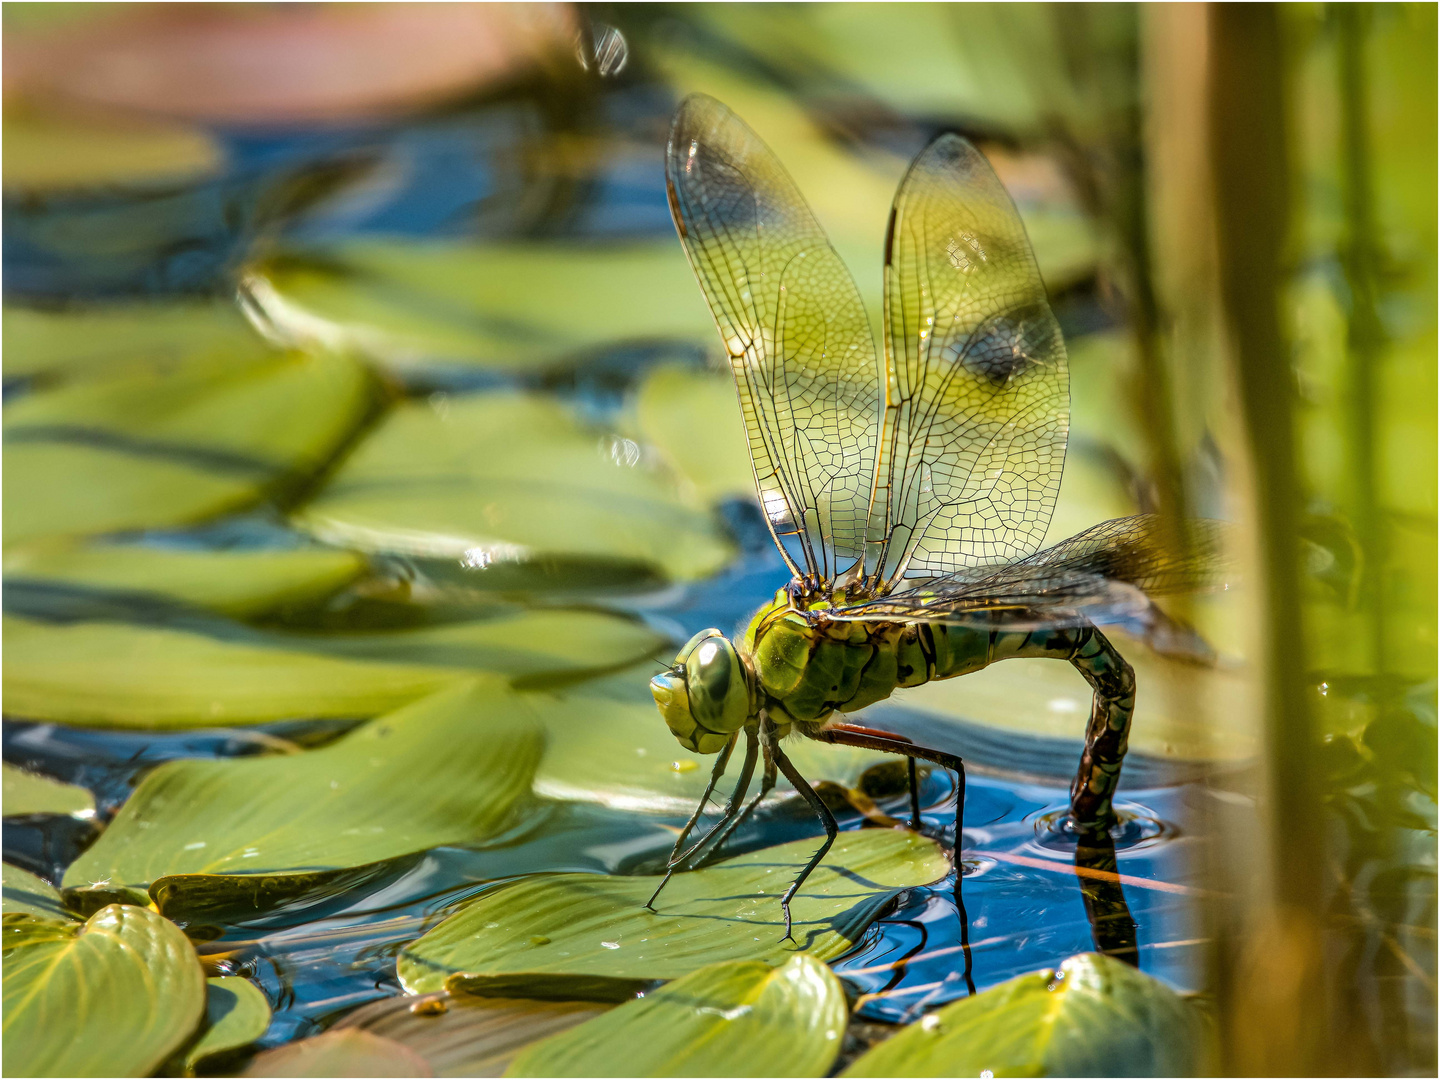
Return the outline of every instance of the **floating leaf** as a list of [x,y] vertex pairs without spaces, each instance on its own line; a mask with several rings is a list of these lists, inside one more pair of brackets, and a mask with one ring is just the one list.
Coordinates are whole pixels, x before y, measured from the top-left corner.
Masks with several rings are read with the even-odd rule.
[[403,705],[481,671],[516,676],[603,669],[629,663],[654,651],[658,638],[639,624],[592,612],[524,612],[511,609],[496,618],[415,630],[347,635],[307,635],[228,628],[228,638],[118,623],[47,624],[12,618],[4,619],[4,689],[8,715],[92,726],[160,729],[260,723],[295,718],[364,718]]
[[111,904],[80,924],[16,925],[26,916],[5,915],[5,946],[3,972],[5,1072],[15,1076],[148,1076],[191,1035],[205,1009],[205,979],[192,945],[177,926],[146,908]]
[[499,1077],[516,1054],[529,1044],[606,1013],[613,1006],[594,1002],[545,1001],[480,997],[442,992],[422,997],[403,996],[379,1000],[350,1013],[331,1030],[359,1028],[405,1045],[422,1055],[437,1076]]
[[[612,344],[681,339],[708,342],[714,328],[679,245],[672,240],[612,245],[564,242],[501,244],[369,239],[327,249],[309,263],[303,254],[276,260],[256,271],[248,290],[279,329],[299,339],[345,344],[389,364],[458,363],[527,370]],[[557,297],[564,297],[564,311],[557,310]]]
[[[536,776],[536,792],[551,798],[599,803],[627,810],[688,814],[704,792],[715,758],[692,753],[681,746],[663,723],[647,685],[655,667],[650,665],[582,683],[559,692],[534,694],[535,706],[549,736],[547,754]],[[894,757],[879,752],[797,739],[786,751],[803,775],[814,781],[828,780],[854,788],[865,769]],[[794,797],[793,789],[782,776],[776,788],[776,797]],[[741,756],[737,751],[728,769],[728,777],[738,776]]]
[[433,1075],[424,1058],[406,1046],[366,1031],[352,1028],[330,1032],[284,1045],[260,1054],[241,1075],[247,1077],[428,1077]]
[[230,976],[207,978],[207,989],[204,1034],[185,1052],[184,1063],[186,1075],[194,1075],[195,1068],[202,1060],[247,1046],[264,1034],[270,1023],[271,1009],[265,996],[253,982],[243,977]]
[[3,900],[0,904],[0,911],[6,914],[27,915],[46,920],[63,921],[75,919],[74,915],[65,909],[59,892],[49,882],[20,868],[3,863]]
[[398,961],[398,974],[408,992],[425,993],[446,987],[502,993],[499,987],[551,983],[558,989],[588,982],[587,994],[626,990],[639,981],[677,978],[708,964],[729,960],[785,960],[799,948],[824,961],[851,949],[882,906],[901,889],[939,879],[949,871],[948,861],[934,843],[907,831],[878,829],[842,833],[792,904],[795,942],[779,940],[784,932],[779,898],[820,843],[812,837],[742,855],[700,870],[675,875],[652,913],[644,906],[660,879],[572,874],[535,876],[485,893],[403,950]]
[[689,479],[705,499],[713,502],[729,497],[755,499],[755,482],[734,382],[728,372],[702,371],[672,366],[654,368],[642,384],[636,400],[636,420],[640,435],[647,443],[659,449],[677,473]]
[[95,807],[94,797],[88,789],[42,776],[5,763],[3,767],[3,811],[5,816],[40,813],[55,814],[93,814]]
[[800,953],[776,967],[755,960],[720,963],[700,969],[582,1025],[544,1040],[518,1055],[504,1075],[516,1077],[607,1076],[663,1077],[678,1076],[825,1076],[838,1055],[848,1019],[845,992],[826,964]]
[[192,523],[248,504],[282,481],[315,471],[353,429],[371,402],[372,384],[365,370],[353,360],[339,355],[290,354],[222,370],[182,370],[162,378],[140,375],[73,383],[55,390],[27,395],[5,409],[4,509],[6,543],[59,534],[82,534]]
[[181,760],[164,763],[146,775],[107,830],[66,872],[66,885],[109,879],[111,883],[144,886],[168,875],[237,875],[236,891],[267,875],[337,870],[374,863],[449,843],[478,842],[492,837],[510,825],[515,802],[528,793],[544,737],[522,698],[494,679],[472,681],[378,718],[329,745],[300,754],[229,760]]
[[321,599],[362,574],[368,563],[359,554],[315,547],[290,550],[199,550],[162,548],[125,544],[60,544],[8,549],[3,559],[6,582],[19,582],[161,596],[238,617],[251,617],[288,605]]
[[6,378],[34,377],[109,376],[142,372],[161,373],[182,368],[209,368],[250,364],[273,355],[274,349],[257,334],[231,299],[218,300],[118,302],[57,310],[6,304],[3,315],[3,365]]
[[998,1076],[1189,1076],[1203,1068],[1200,1014],[1164,984],[1115,959],[1098,954],[1082,954],[1065,961],[1060,968],[1017,977],[971,998],[962,999],[912,1024],[864,1054],[841,1075],[849,1077],[946,1077],[978,1075],[984,1070]]
[[211,175],[221,168],[224,156],[220,144],[202,129],[170,121],[125,115],[94,116],[24,108],[7,108],[4,119],[4,187],[7,192],[49,192],[112,187],[123,184],[172,185]]
[[329,485],[297,518],[298,525],[337,545],[465,560],[476,567],[546,554],[648,561],[680,579],[701,577],[721,567],[732,555],[709,512],[683,503],[665,479],[645,468],[637,445],[599,431],[587,431],[559,404],[539,397],[499,394],[400,405],[350,458]]

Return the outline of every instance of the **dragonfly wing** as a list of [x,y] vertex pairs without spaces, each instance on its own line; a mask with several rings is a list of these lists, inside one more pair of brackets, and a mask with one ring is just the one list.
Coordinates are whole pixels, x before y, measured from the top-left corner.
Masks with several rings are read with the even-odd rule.
[[713,98],[695,95],[683,102],[675,116],[667,149],[667,185],[674,222],[719,328],[739,394],[759,496],[773,535],[793,570],[827,581],[863,557],[881,399],[880,373],[871,327],[854,281],[780,161],[741,120]]
[[1010,198],[984,157],[962,137],[947,134],[934,142],[914,161],[895,198],[886,245],[885,290],[886,396],[868,533],[866,569],[894,587],[902,578],[944,574],[962,567],[1002,563],[1033,553],[1044,539],[1059,487],[1068,437],[1069,391],[1067,357],[1024,227]]
[[1163,545],[1157,519],[1150,514],[1104,522],[1036,554],[1004,566],[964,568],[869,601],[844,606],[827,613],[838,620],[893,619],[1018,628],[1144,618],[1150,605],[1149,597],[1213,588],[1224,583],[1225,568],[1221,553],[1225,527],[1219,522],[1203,520],[1190,522],[1186,553],[1178,555]]

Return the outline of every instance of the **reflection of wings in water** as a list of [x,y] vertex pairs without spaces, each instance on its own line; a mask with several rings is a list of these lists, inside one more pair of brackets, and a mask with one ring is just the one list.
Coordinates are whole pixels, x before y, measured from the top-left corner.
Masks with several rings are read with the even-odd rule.
[[961,137],[946,134],[932,143],[912,164],[895,197],[886,247],[885,282],[886,395],[867,538],[865,571],[890,588],[902,587],[904,578],[950,573],[966,567],[993,566],[1034,553],[1045,536],[1059,486],[1068,436],[1069,391],[1066,353],[1025,229],[1011,199],[982,154]]
[[1161,544],[1157,518],[1145,515],[1104,522],[1027,558],[1003,566],[968,567],[880,598],[837,607],[826,614],[840,620],[897,619],[1015,629],[1114,621],[1143,616],[1150,596],[1169,595],[1223,584],[1222,546],[1224,525],[1217,521],[1199,520],[1188,523],[1188,554],[1178,558]]
[[686,251],[719,328],[739,394],[758,492],[770,530],[793,572],[828,581],[863,556],[881,398],[880,375],[871,326],[851,276],[778,159],[746,125],[715,99],[695,94],[676,113],[667,150],[667,181],[672,213]]

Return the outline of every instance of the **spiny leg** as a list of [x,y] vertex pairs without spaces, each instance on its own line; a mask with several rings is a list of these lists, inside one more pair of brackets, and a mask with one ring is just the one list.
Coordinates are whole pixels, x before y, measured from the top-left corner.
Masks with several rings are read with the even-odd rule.
[[785,920],[785,934],[779,941],[789,940],[793,941],[790,902],[813,870],[828,852],[838,834],[838,827],[832,814],[818,795],[784,754],[777,743],[772,742],[770,750],[781,772],[792,785],[806,800],[821,820],[826,832],[826,839],[780,900]]
[[[740,825],[744,823],[752,813],[776,785],[777,771],[773,757],[766,753],[760,788],[739,813],[733,816],[726,822],[722,821],[684,856],[684,861],[690,861],[694,852],[708,844],[712,850],[718,850]],[[715,835],[716,830],[720,830],[722,825],[724,830]],[[713,843],[709,842],[711,835],[715,836]]]
[[673,865],[686,840],[703,813],[719,781],[723,776],[740,732],[735,732],[718,755],[706,788],[695,809],[679,833],[666,865]]
[[[745,730],[746,738],[746,752],[740,774],[719,820],[700,840],[682,853],[679,848],[703,810],[709,798],[709,790],[699,805],[690,822],[677,841],[667,865],[666,873],[645,906],[653,911],[653,904],[676,870],[681,865],[728,821],[734,818],[752,780],[760,743],[752,726]],[[712,776],[712,789],[719,776]]]
[[956,775],[956,809],[953,857],[955,869],[953,895],[960,927],[960,941],[964,964],[963,975],[970,995],[977,993],[973,978],[973,959],[968,940],[968,916],[962,898],[963,867],[960,856],[963,826],[963,814],[966,789],[966,776],[963,761],[960,757],[919,745],[900,735],[859,725],[840,723],[823,729],[812,737],[822,741],[890,752],[905,755],[912,765],[917,758],[951,769]]

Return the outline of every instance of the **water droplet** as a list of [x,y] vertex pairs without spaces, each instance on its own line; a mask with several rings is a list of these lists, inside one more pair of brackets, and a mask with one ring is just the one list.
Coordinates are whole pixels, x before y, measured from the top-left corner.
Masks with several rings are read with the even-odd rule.
[[620,948],[620,943],[617,941],[601,941],[601,946],[607,949],[615,950]]
[[534,935],[529,938],[529,943],[533,946],[542,946],[550,943],[551,939],[547,936],[543,935]]
[[921,1027],[923,1031],[932,1032],[940,1030],[942,1025],[938,1014],[931,1013],[926,1015],[921,1022]]
[[414,1015],[428,1017],[433,1017],[443,1015],[448,1011],[448,1002],[442,998],[418,1001],[409,1006],[409,1012]]
[[619,74],[628,63],[628,43],[622,33],[616,28],[597,21],[590,26],[588,34],[582,29],[576,40],[576,55],[582,69],[588,71],[593,70],[602,77],[609,77]]
[[688,773],[696,770],[700,767],[697,762],[691,759],[684,759],[671,762],[671,769],[678,773]]

